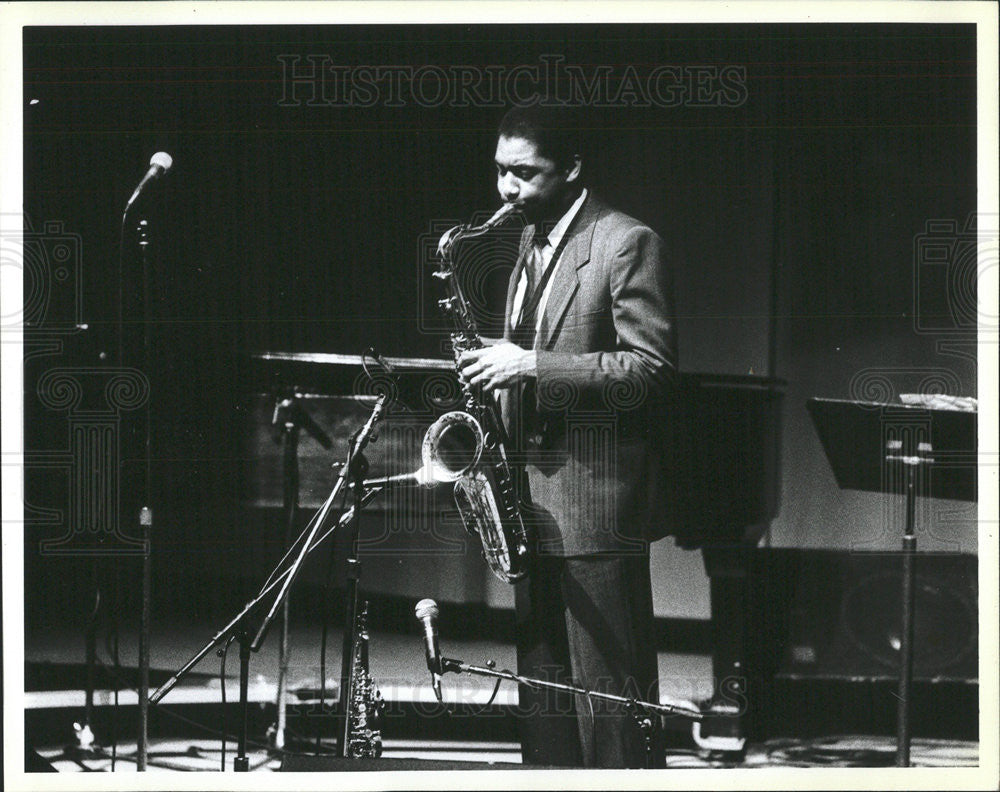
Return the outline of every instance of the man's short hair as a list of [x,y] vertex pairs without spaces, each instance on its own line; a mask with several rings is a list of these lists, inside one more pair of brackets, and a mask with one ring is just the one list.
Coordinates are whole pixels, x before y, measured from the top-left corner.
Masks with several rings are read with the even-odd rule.
[[541,155],[556,162],[560,167],[570,167],[577,156],[583,157],[583,144],[578,112],[571,106],[538,103],[530,106],[516,106],[507,111],[498,127],[498,137],[519,137],[533,142]]

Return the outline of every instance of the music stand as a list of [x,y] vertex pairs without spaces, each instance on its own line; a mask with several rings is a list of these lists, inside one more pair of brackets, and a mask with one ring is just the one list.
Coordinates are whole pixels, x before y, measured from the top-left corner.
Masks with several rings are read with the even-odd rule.
[[910,762],[910,697],[912,684],[914,620],[915,505],[917,496],[976,501],[976,413],[950,409],[932,409],[920,406],[812,398],[808,400],[807,407],[840,488],[906,495],[906,507],[902,549],[902,599],[896,766],[907,767]]

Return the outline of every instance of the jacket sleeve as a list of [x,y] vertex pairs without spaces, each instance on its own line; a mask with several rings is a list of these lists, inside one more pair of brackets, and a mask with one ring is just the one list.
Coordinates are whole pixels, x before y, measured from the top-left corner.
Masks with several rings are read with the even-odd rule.
[[540,408],[564,401],[567,389],[592,397],[600,393],[606,402],[619,408],[638,407],[648,399],[662,396],[673,384],[677,370],[677,346],[672,291],[672,274],[669,268],[664,244],[660,237],[648,227],[639,225],[628,229],[610,249],[614,251],[607,263],[612,318],[616,335],[615,348],[611,350],[576,353],[540,350],[537,354],[537,394]]

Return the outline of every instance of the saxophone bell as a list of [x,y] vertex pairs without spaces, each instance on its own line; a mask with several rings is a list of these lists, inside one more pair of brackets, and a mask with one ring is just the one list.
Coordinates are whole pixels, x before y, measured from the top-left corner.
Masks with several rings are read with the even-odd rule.
[[405,486],[420,486],[431,487],[444,483],[453,483],[472,472],[480,462],[485,445],[485,439],[482,428],[473,416],[463,411],[454,411],[441,415],[426,431],[422,441],[421,454],[422,466],[414,472],[368,479],[363,482],[366,489]]
[[427,429],[422,444],[421,455],[424,468],[435,482],[451,482],[456,481],[474,469],[480,461],[485,443],[482,427],[472,415],[463,411],[452,411],[441,416]]

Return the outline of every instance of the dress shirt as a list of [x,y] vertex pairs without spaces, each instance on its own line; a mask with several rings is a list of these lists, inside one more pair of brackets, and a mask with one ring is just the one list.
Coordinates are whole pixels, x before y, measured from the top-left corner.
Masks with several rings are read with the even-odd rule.
[[[587,197],[588,192],[585,187],[581,193],[568,210],[559,220],[546,237],[546,244],[541,248],[542,266],[537,274],[539,282],[551,264],[553,255],[572,221]],[[510,321],[511,327],[515,328],[520,320],[523,306],[530,296],[526,294],[528,277],[526,272],[522,271],[513,302]],[[537,332],[540,327],[542,319],[552,286],[555,280],[555,272],[553,272],[546,285],[536,311],[535,327]],[[559,267],[558,259],[554,266]],[[527,255],[533,255],[531,251]]]

